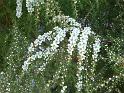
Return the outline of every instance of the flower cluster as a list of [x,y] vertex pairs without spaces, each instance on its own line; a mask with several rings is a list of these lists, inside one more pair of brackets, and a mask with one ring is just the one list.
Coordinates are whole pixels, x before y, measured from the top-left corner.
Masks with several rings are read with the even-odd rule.
[[67,86],[65,86],[65,82],[64,78],[68,77],[67,76],[66,73],[67,75],[67,67],[65,67],[68,66],[68,64],[66,64],[66,66],[62,65],[64,66],[61,67],[63,67],[62,71],[63,69],[63,72],[61,72],[63,76],[61,76],[61,81],[60,85],[62,88],[60,92],[61,93],[65,93],[65,92],[67,88]]
[[78,51],[80,58],[80,59],[82,62],[85,58],[86,49],[88,40],[88,35],[92,34],[91,33],[91,28],[89,27],[84,27],[84,31],[83,29],[81,36],[80,34],[80,40],[77,46],[78,46]]
[[[45,14],[46,18],[50,19],[48,18],[53,17],[59,14],[61,14],[61,11],[57,1],[53,0],[46,0],[45,5]],[[48,20],[47,22],[48,24],[51,23],[51,20]]]
[[35,0],[26,0],[26,6],[29,13],[32,13],[34,10]]
[[67,88],[67,86],[63,86],[63,87],[60,93],[65,93],[65,91]]
[[[59,46],[60,42],[64,40],[64,38],[66,35],[66,29],[62,29],[64,30],[60,29],[62,28],[56,27],[53,29],[55,30],[57,34],[55,38],[54,36],[54,40],[52,44],[51,43],[51,47],[46,48],[45,50],[43,49],[38,52],[37,52],[34,54],[28,57],[26,61],[25,61],[23,66],[22,67],[24,71],[27,71],[29,64],[31,64],[31,62],[38,58],[40,58],[44,57],[46,59],[44,60],[49,59],[47,58],[51,56],[49,55],[53,55],[56,51]],[[33,46],[32,42],[29,48],[28,49],[29,52],[32,52],[36,49],[33,47],[35,47],[42,44],[43,41],[44,43],[45,39],[51,40],[51,37],[49,35],[53,32],[50,31],[49,33],[45,33],[44,35],[37,37],[39,38],[35,40],[34,45],[34,46]],[[41,67],[44,69],[43,67],[45,66],[42,67],[41,65]],[[46,67],[46,62],[45,65]]]
[[[47,53],[49,49],[48,47],[45,51],[44,48],[41,47],[42,43],[46,41],[46,40],[50,40],[49,41],[53,38],[51,38],[52,34],[51,36],[52,32],[53,31],[48,31],[50,32],[45,33],[41,36],[40,34],[37,39],[32,43],[30,45],[28,48],[28,57],[26,61],[24,61],[24,65],[22,67],[24,71],[27,71],[29,65],[31,61],[33,61],[37,58],[43,58],[41,57],[45,56],[45,52],[47,51]],[[36,49],[38,48],[41,50],[37,52]]]
[[[44,0],[26,0],[26,4],[27,10],[30,14],[31,13],[34,11],[34,7],[37,6],[39,6],[39,4],[43,4],[44,2]],[[23,0],[17,0],[16,3],[17,4],[16,11],[16,15],[19,19],[21,17],[22,13],[22,4]]]
[[95,38],[95,43],[93,45],[93,54],[92,56],[95,62],[96,60],[97,62],[98,52],[100,52],[100,47],[101,49],[100,43],[100,39],[99,38]]
[[42,43],[46,41],[46,39],[50,41],[52,38],[51,37],[52,31],[50,31],[48,32],[43,34],[42,37],[40,34],[38,37],[34,42],[33,44],[32,42],[28,48],[28,54],[34,52],[38,46],[40,49],[43,49],[39,47],[43,44]]
[[77,91],[80,92],[82,88],[83,84],[83,79],[82,81],[83,78],[81,74],[81,73],[84,68],[81,64],[80,62],[78,66],[78,71],[76,75],[78,78],[78,82],[76,84]]
[[[49,57],[50,57],[55,53],[57,52],[57,48],[58,48],[61,41],[63,41],[66,35],[66,31],[68,31],[66,29],[62,29],[58,27],[55,27],[54,30],[55,30],[57,34],[54,38],[54,40],[52,44],[51,43],[51,47],[49,47],[45,50],[44,55],[45,60],[48,61]],[[43,71],[48,63],[49,62],[44,62],[42,66],[40,66],[39,70],[42,71]]]
[[[35,71],[40,72],[42,73],[40,74],[45,74],[42,72],[44,72],[47,66],[51,61],[52,57],[57,53],[63,49],[62,51],[67,52],[68,52],[66,56],[74,54],[73,53],[75,47],[77,50],[78,60],[76,60],[80,62],[77,62],[77,71],[76,75],[77,79],[77,82],[75,86],[77,89],[77,93],[82,91],[86,87],[87,87],[87,84],[89,84],[88,86],[94,86],[92,84],[94,81],[95,83],[95,75],[94,70],[95,72],[95,67],[96,63],[94,62],[86,63],[90,61],[88,61],[88,57],[86,57],[87,53],[88,50],[90,53],[93,45],[93,50],[92,57],[94,61],[97,61],[98,53],[99,52],[101,47],[100,44],[100,40],[97,35],[93,32],[92,32],[90,27],[84,27],[84,29],[81,28],[79,23],[75,23],[77,22],[72,18],[70,18],[66,16],[61,16],[65,19],[65,23],[69,24],[69,26],[63,26],[63,28],[61,28],[57,26],[52,29],[55,31],[51,31],[43,34],[44,35],[39,35],[37,39],[32,43],[28,49],[28,53],[29,55],[23,66],[22,65],[23,71],[27,71],[28,69],[29,64],[37,59],[42,58],[41,60],[43,60],[43,63],[40,64],[40,67],[38,64],[38,69]],[[68,66],[67,68],[68,63],[66,63],[66,67],[64,62],[60,62],[60,66],[53,76],[53,79],[47,82],[46,87],[47,85],[46,90],[49,86],[50,89],[50,85],[58,83],[57,81],[61,80],[59,84],[62,88],[61,87],[60,93],[65,93],[67,89],[65,78],[67,78],[67,74]],[[64,51],[64,50],[62,46],[61,48],[61,42],[65,39],[66,35],[70,34],[69,36],[67,47],[67,51]],[[94,44],[89,46],[88,43],[90,42],[94,43],[88,39],[92,36],[94,36],[95,41]],[[51,41],[47,43],[49,43],[49,46],[45,46],[44,49],[42,43],[47,41],[46,40]],[[58,21],[62,20],[60,15],[59,17],[58,15],[59,20]],[[87,91],[91,92],[91,89],[87,90]],[[87,74],[83,76],[83,73],[85,73]],[[95,91],[98,90],[93,87]],[[101,86],[104,86],[102,83]],[[66,60],[69,61],[69,59]],[[87,48],[90,47],[89,49]],[[77,44],[77,48],[76,46]]]
[[69,16],[57,15],[59,16],[55,16],[53,19],[54,22],[62,22],[67,25],[74,27],[78,27],[81,28],[81,24],[75,21],[77,20],[74,19],[69,17]]
[[17,4],[16,11],[16,15],[18,18],[21,17],[22,13],[22,1],[24,0],[17,0],[16,3]]
[[74,49],[74,48],[76,45],[76,43],[78,39],[78,37],[80,33],[80,29],[75,27],[73,28],[72,29],[71,36],[70,37],[68,41],[69,41],[68,45],[68,49],[67,50],[70,55],[72,55],[72,53]]
[[81,73],[84,68],[82,65],[83,60],[84,62],[86,50],[88,39],[88,35],[92,34],[91,33],[91,28],[89,27],[84,27],[84,31],[83,29],[81,36],[80,34],[80,40],[77,47],[78,47],[78,51],[80,58],[78,65],[78,69],[77,73],[78,81],[76,85],[77,91],[79,91],[80,92],[82,88],[82,84],[83,86],[82,82],[83,84],[82,79],[83,79]]
[[[58,51],[58,46],[59,48],[60,42],[62,42],[63,41],[66,35],[66,32],[71,31],[71,35],[69,39],[68,49],[67,50],[70,55],[72,55],[73,50],[76,45],[76,43],[78,39],[78,37],[80,33],[80,24],[76,22],[73,18],[68,18],[70,17],[65,16],[67,22],[69,22],[73,25],[75,24],[79,24],[78,27],[65,28],[61,29],[60,27],[54,27],[55,33],[51,33],[53,32],[51,31],[47,33],[45,33],[41,36],[40,34],[38,37],[34,42],[35,43],[31,43],[30,47],[28,49],[28,54],[31,54],[31,56],[29,55],[26,61],[25,61],[23,66],[22,67],[24,71],[27,71],[29,64],[32,64],[30,63],[38,58],[42,58],[43,57],[46,62],[44,62],[43,66],[41,66],[40,70],[43,71],[42,69],[46,69],[45,68],[48,63],[49,62],[47,62],[50,57],[51,56]],[[83,59],[86,49],[87,44],[88,36],[91,32],[90,29],[90,27],[85,27],[80,36],[80,40],[78,44],[78,49],[80,57]],[[46,39],[50,41],[51,40],[52,40],[52,34],[53,34],[57,35],[53,38],[54,39],[52,43],[51,45],[50,43],[50,47],[49,47],[45,49],[39,46],[43,45],[41,44],[46,41]],[[40,48],[40,50],[38,51],[35,50],[38,48]]]
[[66,29],[62,29],[58,27],[55,27],[57,28],[53,28],[57,31],[57,34],[55,38],[54,39],[53,43],[51,45],[51,49],[52,51],[56,51],[56,50],[59,46],[60,42],[63,41],[66,35]]

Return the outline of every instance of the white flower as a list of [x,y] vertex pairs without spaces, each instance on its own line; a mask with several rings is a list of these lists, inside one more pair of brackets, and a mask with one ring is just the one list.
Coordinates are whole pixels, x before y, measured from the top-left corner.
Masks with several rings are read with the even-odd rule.
[[84,31],[83,29],[81,36],[80,34],[80,40],[77,46],[78,46],[78,51],[79,55],[81,58],[81,60],[84,60],[85,58],[86,49],[88,40],[88,35],[92,34],[91,33],[91,28],[89,27],[84,27]]
[[[39,4],[44,4],[44,0],[26,0],[26,4],[27,10],[30,14],[31,13],[34,11],[34,7],[37,6],[41,5]],[[22,13],[22,1],[24,0],[17,0],[16,3],[17,4],[16,11],[16,15],[18,18],[21,17]]]
[[26,0],[26,6],[29,13],[32,13],[34,11],[34,7],[37,6],[39,6],[39,4],[43,4],[44,2],[44,0]]
[[28,48],[28,53],[35,51],[34,50],[33,44],[32,42]]
[[59,22],[63,21],[67,24],[74,27],[78,27],[81,28],[81,24],[75,21],[77,20],[74,19],[69,17],[69,16],[57,15],[59,16],[55,16],[53,19],[54,22],[57,22],[55,21]]
[[76,87],[78,92],[80,92],[82,88],[82,84],[83,86],[82,81],[78,81],[80,82],[77,82]]
[[26,0],[26,6],[29,13],[32,13],[34,10],[35,0]]
[[60,93],[65,93],[65,91],[67,88],[67,86],[63,86],[63,87]]
[[31,43],[28,49],[28,54],[34,52],[36,48],[37,47],[42,48],[40,47],[42,43],[46,41],[46,39],[50,41],[52,38],[51,37],[52,31],[50,31],[48,32],[43,34],[42,37],[40,34],[38,37],[34,42],[35,43]]
[[22,1],[24,0],[17,0],[16,3],[17,4],[16,9],[16,14],[17,18],[20,18],[22,14]]
[[27,61],[25,61],[23,66],[22,67],[23,71],[27,71],[28,70],[29,62]]
[[30,11],[30,7],[32,7],[31,3],[30,5],[30,0],[26,0],[26,6],[29,13]]
[[101,49],[100,42],[101,42],[99,38],[95,38],[95,43],[93,45],[93,55],[92,56],[94,61],[97,61],[98,53],[99,51],[100,53],[100,47]]
[[55,38],[54,39],[53,43],[51,45],[51,50],[54,51],[58,48],[61,41],[63,41],[66,35],[66,30],[64,29],[58,28],[60,27],[56,27],[53,29],[57,31],[57,34]]
[[74,48],[76,45],[77,39],[78,41],[78,36],[80,32],[80,29],[75,27],[72,29],[71,35],[68,41],[69,41],[68,45],[68,49],[67,50],[70,55],[72,55],[72,53],[74,49]]
[[[45,50],[43,49],[38,52],[37,52],[30,57],[30,60],[26,60],[27,63],[24,62],[24,65],[22,66],[23,70],[27,70],[28,68],[28,66],[31,62],[32,61],[37,60],[35,59],[44,57],[45,59],[46,60],[47,60],[49,56],[54,54],[57,50],[57,48],[58,48],[61,41],[63,41],[66,35],[66,29],[62,29],[58,27],[55,27],[54,30],[56,30],[57,35],[56,36],[54,39],[53,44],[52,42],[50,49],[49,47],[45,49],[47,50]],[[50,32],[46,33],[41,36],[42,35],[38,36],[38,38],[34,41],[34,45],[32,42],[29,48],[28,49],[28,53],[36,51],[35,50],[35,49],[37,46],[42,44],[43,41],[44,43],[45,39],[49,38],[50,41],[52,39],[50,35],[52,34],[51,30]],[[29,59],[28,57],[27,59]],[[43,50],[45,51],[42,51]],[[27,64],[28,62],[28,65]],[[46,64],[47,66],[47,63]]]
[[80,40],[77,46],[78,46],[78,53],[80,57],[80,61],[82,61],[78,63],[78,68],[77,66],[78,69],[77,74],[76,74],[78,78],[78,81],[76,85],[77,91],[80,92],[82,88],[82,77],[81,73],[84,68],[82,65],[82,62],[85,58],[86,49],[88,40],[88,35],[92,34],[91,33],[91,28],[89,27],[84,27],[84,31],[83,29],[81,36],[80,34]]

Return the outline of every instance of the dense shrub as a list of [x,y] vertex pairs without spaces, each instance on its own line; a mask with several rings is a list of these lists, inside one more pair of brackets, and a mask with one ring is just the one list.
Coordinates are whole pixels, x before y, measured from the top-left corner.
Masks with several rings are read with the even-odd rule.
[[124,21],[123,17],[124,7],[124,0],[1,0],[0,3],[0,72],[0,92],[3,93],[123,93],[124,79],[124,40]]

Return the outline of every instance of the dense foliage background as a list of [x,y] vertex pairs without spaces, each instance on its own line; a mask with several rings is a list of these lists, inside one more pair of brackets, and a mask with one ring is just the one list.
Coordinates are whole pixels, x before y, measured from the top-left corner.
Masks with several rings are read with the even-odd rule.
[[[57,25],[52,22],[52,17],[61,14],[75,18],[78,22],[82,24],[82,27],[86,26],[90,26],[95,33],[100,36],[102,41],[101,42],[102,46],[100,54],[100,58],[96,68],[98,72],[102,70],[103,72],[103,77],[105,78],[110,77],[115,74],[118,74],[119,70],[121,70],[123,74],[124,72],[124,20],[124,0],[76,0],[77,2],[75,5],[75,0],[44,0],[44,2],[50,2],[50,6],[49,4],[41,5],[39,9],[39,7],[35,7],[35,11],[31,14],[29,14],[25,6],[25,0],[23,0],[23,7],[22,11],[23,13],[21,17],[19,18],[16,17],[16,0],[0,0],[0,72],[4,71],[10,73],[11,73],[11,69],[10,71],[7,71],[13,67],[14,66],[10,66],[10,64],[15,64],[19,66],[15,66],[16,70],[15,73],[17,73],[22,72],[18,69],[20,69],[23,63],[26,54],[27,48],[31,42],[35,40],[39,34],[42,34],[49,31],[55,26]],[[124,91],[124,78],[121,78],[116,85],[116,89],[111,92],[113,93],[123,93]],[[118,58],[121,62],[117,68],[114,68],[113,65],[116,61]],[[111,51],[115,54],[113,60],[111,57],[111,63],[109,57],[109,53],[107,53]],[[15,26],[19,27],[17,28],[19,29],[15,29]],[[49,71],[45,73],[51,73]],[[14,55],[13,54],[15,55],[10,57],[10,55]],[[72,92],[67,92],[70,93],[74,93]],[[57,4],[54,2],[58,2]],[[6,58],[10,58],[9,60]],[[73,69],[73,67],[69,70]],[[73,82],[69,82],[70,84]],[[104,93],[104,89],[103,92],[101,93]],[[48,8],[48,10],[45,9]]]

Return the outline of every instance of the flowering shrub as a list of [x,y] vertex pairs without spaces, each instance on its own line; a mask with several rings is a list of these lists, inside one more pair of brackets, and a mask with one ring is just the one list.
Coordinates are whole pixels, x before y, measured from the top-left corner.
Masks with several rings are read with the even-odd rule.
[[[88,38],[90,35],[94,34],[91,30],[91,28],[89,27],[84,27],[84,29],[81,28],[81,24],[77,23],[74,19],[64,16],[58,16],[54,18],[54,20],[57,19],[65,18],[66,20],[65,24],[68,23],[70,27],[63,27],[63,29],[56,27],[54,28],[55,32],[53,34],[52,31],[48,32],[49,33],[45,33],[41,36],[40,34],[38,37],[34,42],[35,43],[31,43],[30,47],[28,49],[28,57],[26,61],[25,61],[23,66],[22,66],[24,73],[28,71],[29,65],[32,62],[40,58],[43,58],[44,62],[43,63],[38,69],[37,71],[39,72],[40,71],[43,73],[49,63],[51,59],[57,52],[58,51],[62,50],[61,49],[60,43],[63,42],[63,41],[67,34],[70,34],[70,36],[68,40],[65,41],[68,41],[67,47],[64,48],[68,50],[63,50],[63,52],[66,51],[68,55],[66,56],[68,57],[66,61],[64,62],[68,64],[71,63],[71,57],[75,49],[78,51],[77,54],[78,57],[79,55],[79,58],[76,63],[77,63],[77,66],[78,70],[76,75],[78,79],[76,86],[78,92],[79,90],[79,93],[82,89],[82,85],[83,83],[82,79],[83,79],[81,71],[84,70],[84,62],[82,61],[85,61],[86,55],[85,55],[87,51],[86,48],[87,48]],[[95,44],[93,44],[93,56],[94,62],[98,62],[97,61],[98,52],[100,51],[100,41],[98,37],[95,37]],[[65,67],[63,68],[64,72],[63,76],[62,74],[63,79],[62,80],[62,84],[59,85],[63,87],[60,92],[63,93],[65,92],[68,87],[64,82],[65,82],[64,77],[65,79],[67,75],[66,74],[68,73],[65,73],[68,69],[69,68]],[[46,41],[47,40],[51,43],[49,48],[49,45],[48,48],[43,48],[42,44]],[[53,41],[52,43],[50,42],[52,39]],[[58,80],[60,77],[61,76],[58,76]],[[93,71],[91,72],[95,75]],[[92,78],[94,81],[94,76]],[[62,63],[61,63],[62,65],[64,64]],[[95,69],[94,66],[93,69]],[[50,84],[51,83],[47,84],[50,85]],[[75,48],[77,47],[77,49]],[[53,39],[52,38],[53,36]],[[77,46],[76,45],[77,43]]]
[[[3,93],[109,93],[120,92],[118,87],[124,79],[123,58],[119,56],[121,51],[120,48],[123,40],[118,38],[110,41],[107,40],[95,31],[91,25],[79,22],[78,17],[78,8],[80,4],[81,0],[70,0],[72,5],[71,8],[73,9],[72,12],[73,18],[70,16],[66,16],[61,9],[63,8],[59,4],[63,1],[55,0],[26,0],[26,5],[23,9],[24,0],[16,0],[16,17],[18,18],[14,24],[12,31],[12,42],[8,52],[5,58],[5,62],[7,63],[7,68],[0,72],[0,92]],[[38,29],[37,23],[41,21],[40,16],[41,12],[44,15],[43,20],[45,28],[43,29],[46,30],[36,37],[30,40],[26,40],[30,38],[24,37],[27,36],[23,33],[24,27],[27,31],[32,30],[30,27],[34,28],[35,31],[33,31],[35,34]],[[32,22],[28,26],[20,27],[23,25],[17,24],[23,19],[23,15],[28,17],[26,18]],[[87,17],[91,13],[88,13],[84,19],[80,19],[86,21]],[[25,23],[28,23],[27,19]],[[27,12],[24,11],[25,8]],[[93,10],[91,8],[90,12]],[[113,42],[113,45],[110,43]],[[28,13],[27,15],[24,13]],[[32,42],[29,44],[30,41]]]

